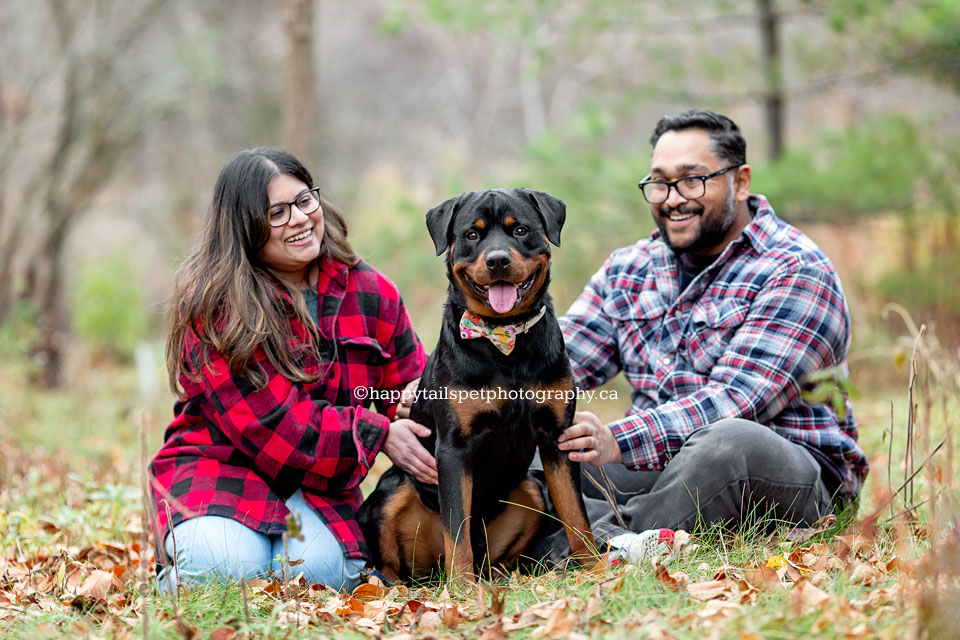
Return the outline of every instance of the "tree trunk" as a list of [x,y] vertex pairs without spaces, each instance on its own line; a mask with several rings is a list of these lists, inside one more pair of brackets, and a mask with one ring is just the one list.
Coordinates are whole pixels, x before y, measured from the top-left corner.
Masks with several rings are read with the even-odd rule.
[[284,147],[308,167],[314,166],[316,115],[314,50],[314,0],[287,0],[284,21],[288,50],[286,59],[282,143]]
[[762,44],[762,60],[765,83],[763,102],[768,144],[768,155],[770,160],[777,160],[783,154],[784,138],[784,103],[782,65],[779,28],[779,16],[773,8],[774,0],[757,0],[760,17],[760,25]]
[[[69,228],[68,224],[60,224],[50,231],[40,260],[46,260],[42,282],[34,292],[34,303],[38,312],[37,321],[37,337],[30,354],[41,366],[37,381],[41,387],[49,389],[61,387],[62,381],[62,356],[69,324],[64,302],[64,272],[63,263],[65,246]],[[67,219],[71,212],[64,212],[61,219]]]

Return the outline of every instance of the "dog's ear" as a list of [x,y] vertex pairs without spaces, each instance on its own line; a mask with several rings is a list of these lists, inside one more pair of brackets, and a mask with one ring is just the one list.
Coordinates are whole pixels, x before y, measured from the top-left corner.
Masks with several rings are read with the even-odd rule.
[[436,255],[440,256],[448,248],[451,224],[465,194],[461,194],[429,210],[426,214],[426,222],[428,230],[435,245]]
[[565,221],[566,211],[566,206],[563,201],[547,193],[523,188],[516,190],[521,196],[527,198],[537,212],[546,232],[547,239],[556,246],[560,247],[560,232]]

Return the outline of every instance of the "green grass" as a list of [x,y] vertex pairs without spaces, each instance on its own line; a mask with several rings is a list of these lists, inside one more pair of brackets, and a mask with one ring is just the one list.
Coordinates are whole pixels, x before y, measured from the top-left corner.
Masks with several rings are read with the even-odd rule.
[[[0,421],[0,552],[0,595],[0,635],[5,638],[142,637],[144,620],[148,621],[150,638],[183,638],[175,614],[204,638],[223,626],[260,638],[367,637],[351,623],[319,622],[299,631],[282,619],[293,601],[250,589],[246,607],[238,584],[210,584],[182,592],[176,611],[170,600],[157,594],[153,575],[145,577],[129,562],[131,545],[141,540],[139,423],[146,419],[149,455],[160,445],[171,407],[166,398],[144,401],[138,397],[135,372],[124,367],[90,368],[72,363],[69,389],[42,394],[27,385],[27,364],[9,359],[0,365]],[[903,528],[885,524],[877,533],[876,556],[885,563],[896,557],[913,573],[892,569],[868,585],[856,581],[850,571],[828,570],[812,573],[813,585],[830,596],[826,603],[812,609],[801,606],[798,589],[773,588],[756,592],[754,599],[721,618],[708,617],[711,606],[662,583],[651,564],[608,568],[598,571],[541,572],[485,585],[485,608],[491,608],[491,591],[497,589],[504,597],[504,615],[462,620],[455,628],[413,629],[414,637],[477,637],[501,621],[535,617],[535,624],[510,632],[510,637],[548,637],[547,619],[529,612],[538,603],[566,601],[562,619],[574,623],[568,631],[581,636],[611,638],[662,637],[691,638],[901,637],[915,633],[922,612],[956,612],[949,591],[924,589],[924,577],[916,562],[929,547],[929,537],[903,534]],[[670,575],[687,574],[686,584],[710,581],[723,567],[731,575],[765,562],[770,555],[787,556],[803,544],[782,542],[767,533],[763,518],[756,527],[731,533],[717,528],[697,533],[686,553],[669,557],[664,566]],[[856,381],[862,393],[855,406],[862,429],[862,443],[871,458],[886,456],[890,397],[895,398],[895,421],[903,425],[907,388],[880,389]],[[87,571],[105,556],[97,541],[113,541],[128,554],[121,559],[121,589],[112,590],[102,603],[75,600],[64,583],[75,570]],[[461,604],[470,619],[480,614],[476,589],[458,583],[413,585],[409,593],[394,599]],[[934,442],[958,413],[957,392],[953,391],[918,420]],[[888,470],[882,459],[868,481],[861,517],[880,501]],[[895,486],[903,479],[904,430],[896,433],[891,469]],[[619,402],[589,407],[606,419],[614,419],[629,399],[624,388]],[[25,587],[48,579],[56,582],[47,593],[31,595]],[[9,569],[34,562],[29,575],[12,576]],[[924,496],[929,479],[921,473],[915,495]],[[588,620],[591,598],[599,597],[600,612]],[[329,590],[315,597],[317,607],[335,597]],[[918,606],[922,594],[935,605]],[[901,589],[901,595],[883,596],[889,589]],[[411,630],[394,624],[391,634]],[[927,398],[936,393],[928,382]],[[935,462],[944,469],[942,455]]]

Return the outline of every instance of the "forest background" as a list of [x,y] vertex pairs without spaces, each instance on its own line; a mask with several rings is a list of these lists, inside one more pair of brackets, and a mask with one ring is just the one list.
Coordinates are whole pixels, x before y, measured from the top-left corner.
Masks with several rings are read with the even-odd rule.
[[[554,259],[552,291],[558,310],[566,309],[611,250],[647,236],[655,226],[636,186],[649,167],[649,133],[659,117],[692,107],[715,108],[740,124],[748,142],[754,192],[767,195],[779,215],[812,236],[839,267],[854,319],[850,373],[868,454],[911,470],[903,435],[917,419],[916,398],[900,399],[910,381],[919,326],[924,325],[925,354],[942,360],[928,379],[944,386],[948,405],[926,435],[948,433],[956,415],[960,378],[953,378],[960,339],[960,0],[660,0],[384,0],[185,1],[177,0],[43,0],[0,3],[0,445],[0,506],[4,506],[0,547],[7,550],[39,525],[18,514],[24,479],[38,487],[51,479],[28,470],[52,465],[83,480],[87,506],[106,485],[122,497],[139,491],[140,421],[147,420],[146,450],[157,448],[172,405],[162,364],[163,330],[174,270],[197,238],[220,166],[240,148],[284,145],[304,159],[328,198],[344,210],[355,250],[397,283],[424,344],[434,345],[447,281],[422,221],[425,210],[465,190],[523,186],[550,192],[567,202],[567,222]],[[626,408],[627,386],[614,381],[624,401],[597,409],[608,420]],[[71,516],[66,512],[51,527],[67,531]]]

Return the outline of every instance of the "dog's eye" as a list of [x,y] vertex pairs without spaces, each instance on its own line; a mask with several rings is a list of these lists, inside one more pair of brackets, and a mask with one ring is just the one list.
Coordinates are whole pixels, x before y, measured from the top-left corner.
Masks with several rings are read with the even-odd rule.
[[519,236],[523,236],[527,234],[528,230],[526,227],[522,226],[517,226],[514,230],[514,235]]
[[470,230],[465,234],[466,239],[471,240],[476,240],[479,238],[479,234],[475,231],[474,230]]

